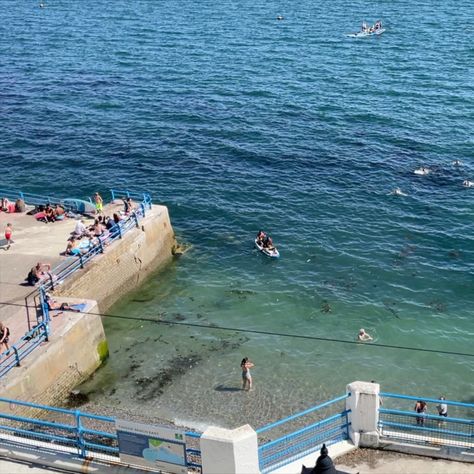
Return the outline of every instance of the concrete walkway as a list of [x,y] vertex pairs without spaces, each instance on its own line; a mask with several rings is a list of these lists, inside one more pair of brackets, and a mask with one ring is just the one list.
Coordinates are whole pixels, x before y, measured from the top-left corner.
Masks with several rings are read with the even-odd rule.
[[450,461],[442,459],[436,459],[425,457],[375,450],[359,449],[333,460],[337,469],[350,474],[448,474],[474,474],[474,464]]
[[[65,251],[68,239],[76,224],[76,219],[66,218],[62,221],[51,223],[38,222],[34,217],[25,213],[16,213],[8,214],[0,211],[0,319],[10,330],[10,345],[12,345],[28,331],[27,315],[25,307],[25,297],[35,292],[35,287],[27,285],[25,280],[31,268],[39,262],[50,264],[52,268],[63,262],[77,259],[77,257],[66,256],[60,255]],[[13,225],[13,243],[8,251],[6,248],[6,241],[4,237],[4,230],[8,222]],[[104,210],[105,215],[110,215],[122,209],[123,205],[119,201],[105,205]],[[61,318],[54,318],[51,323],[53,332],[56,325],[61,324]],[[94,220],[92,217],[83,217],[86,226],[93,224]],[[30,309],[30,320],[35,320],[35,309]],[[28,302],[33,305],[33,298]]]

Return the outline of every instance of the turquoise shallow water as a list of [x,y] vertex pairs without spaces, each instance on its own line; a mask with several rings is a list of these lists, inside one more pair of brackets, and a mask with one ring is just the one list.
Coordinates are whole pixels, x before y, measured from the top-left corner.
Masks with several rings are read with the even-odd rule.
[[[68,2],[57,0],[40,9],[35,3],[3,4],[0,37],[0,156],[3,164],[2,185],[40,192],[52,184],[58,194],[84,195],[113,186],[149,189],[157,202],[167,204],[179,239],[193,246],[189,252],[113,308],[113,313],[250,329],[352,339],[362,326],[381,343],[472,352],[474,247],[472,217],[474,191],[461,187],[463,179],[473,179],[473,8],[471,2],[352,2],[226,1]],[[342,392],[353,379],[378,379],[386,390],[470,400],[473,396],[472,358],[362,347],[295,339],[108,319],[105,323],[113,357],[87,386],[96,403],[152,410],[160,415],[199,423],[216,422],[231,425],[247,421],[257,425]],[[278,261],[270,261],[252,251],[253,236],[260,227],[271,233],[283,257]],[[381,37],[354,41],[343,34],[357,29],[361,21],[382,18],[388,31]],[[246,354],[255,362],[255,391],[247,395],[232,390],[240,385],[239,361]],[[428,177],[415,176],[412,171],[423,163],[434,169]],[[387,195],[397,185],[408,195],[402,198]],[[465,163],[459,170],[450,165],[456,157]],[[169,365],[175,375],[167,379]]]

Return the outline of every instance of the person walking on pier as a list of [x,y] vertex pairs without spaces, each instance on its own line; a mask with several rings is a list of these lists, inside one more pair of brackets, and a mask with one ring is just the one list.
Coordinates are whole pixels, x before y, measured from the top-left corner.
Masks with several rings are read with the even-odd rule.
[[242,389],[247,391],[251,390],[252,386],[252,380],[250,372],[250,368],[254,368],[254,364],[247,358],[249,357],[245,357],[241,362],[240,366],[242,370]]
[[12,236],[13,228],[12,230],[12,225],[11,223],[7,223],[7,225],[5,229],[5,235],[6,243],[7,245],[6,250],[9,250],[11,245],[12,242],[13,244]]
[[6,348],[6,350],[9,350],[9,345],[8,345],[10,333],[9,328],[5,326],[1,321],[0,324],[0,353],[2,349],[3,344]]

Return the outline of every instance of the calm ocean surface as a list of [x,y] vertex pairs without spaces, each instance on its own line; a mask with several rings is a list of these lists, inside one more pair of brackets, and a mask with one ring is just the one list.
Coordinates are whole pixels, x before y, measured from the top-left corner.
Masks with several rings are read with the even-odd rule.
[[[474,179],[473,149],[474,73],[472,1],[299,1],[161,0],[72,2],[52,0],[41,10],[36,2],[1,2],[0,45],[0,132],[1,186],[41,192],[53,185],[57,194],[79,197],[115,186],[150,190],[156,202],[167,204],[179,241],[192,246],[187,253],[115,306],[110,313],[174,321],[353,340],[362,326],[380,343],[473,353],[474,190],[462,187],[463,179]],[[249,421],[254,427],[341,393],[350,381],[377,379],[386,391],[473,401],[473,358],[190,327],[105,319],[112,357],[85,387],[97,405],[126,407],[201,426],[209,422],[232,426]],[[268,260],[251,249],[258,228],[269,231],[282,254],[279,261]],[[352,39],[344,34],[381,17],[388,31],[380,38]],[[241,393],[239,362],[246,355],[254,361],[254,392]],[[430,176],[415,176],[412,170],[423,164],[433,168]],[[398,198],[387,193],[399,186],[408,196]],[[464,161],[459,170],[451,165],[454,158]]]

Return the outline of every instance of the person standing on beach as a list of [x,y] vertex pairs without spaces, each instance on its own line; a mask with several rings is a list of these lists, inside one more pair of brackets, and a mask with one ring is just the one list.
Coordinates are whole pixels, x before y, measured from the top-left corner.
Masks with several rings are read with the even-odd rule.
[[7,225],[5,229],[5,237],[7,245],[6,250],[9,250],[12,242],[13,244],[12,237],[12,231],[13,233],[12,225],[11,223],[7,223]]
[[247,391],[251,390],[252,386],[252,380],[250,372],[250,368],[254,368],[254,364],[247,358],[249,357],[245,357],[241,362],[240,366],[242,370],[242,390],[247,390]]
[[103,200],[99,193],[97,191],[94,195],[94,200],[96,208],[96,213],[98,214],[102,214],[103,210]]

